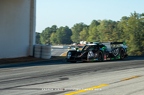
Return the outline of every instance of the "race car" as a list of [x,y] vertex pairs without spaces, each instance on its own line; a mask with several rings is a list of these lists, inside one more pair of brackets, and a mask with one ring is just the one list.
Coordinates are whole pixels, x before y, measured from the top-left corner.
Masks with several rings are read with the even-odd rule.
[[108,60],[123,59],[127,57],[128,56],[127,51],[127,47],[125,43],[121,42],[102,42],[104,43],[100,42],[92,42],[90,43],[85,45],[82,50],[69,50],[67,53],[67,54],[66,58],[67,62],[71,62],[74,63],[78,61],[83,61],[81,62],[90,61],[103,61]]

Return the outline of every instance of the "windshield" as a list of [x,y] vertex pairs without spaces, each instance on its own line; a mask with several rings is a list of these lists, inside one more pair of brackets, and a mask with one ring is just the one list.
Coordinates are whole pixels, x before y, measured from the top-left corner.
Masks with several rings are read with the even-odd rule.
[[83,49],[82,50],[82,51],[93,50],[94,50],[96,45],[85,45]]

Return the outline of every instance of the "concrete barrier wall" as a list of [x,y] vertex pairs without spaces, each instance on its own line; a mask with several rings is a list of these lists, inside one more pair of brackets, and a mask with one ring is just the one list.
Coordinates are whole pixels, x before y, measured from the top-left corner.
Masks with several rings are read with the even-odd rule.
[[68,48],[68,45],[58,45],[57,46],[53,46],[51,47],[57,49],[60,48],[66,48],[64,49]]
[[[0,58],[10,58],[19,57],[28,56],[30,52],[30,47],[31,49],[33,48],[29,46],[33,44],[34,44],[34,34],[35,30],[34,31],[34,26],[32,26],[32,24],[34,25],[33,21],[29,21],[34,17],[30,17],[34,15],[31,14],[31,1],[33,0],[0,0]],[[31,38],[32,36],[33,38]]]
[[50,59],[51,57],[51,45],[34,45],[34,57],[39,58],[46,59]]

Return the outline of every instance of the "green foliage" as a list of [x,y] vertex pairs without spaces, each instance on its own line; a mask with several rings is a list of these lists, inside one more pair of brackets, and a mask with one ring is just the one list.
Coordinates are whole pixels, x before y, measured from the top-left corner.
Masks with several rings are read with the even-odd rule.
[[50,40],[51,34],[56,32],[57,28],[57,26],[55,25],[51,26],[53,27],[48,27],[44,30],[43,31],[40,35],[40,40],[42,44],[49,44],[50,42]]
[[57,38],[57,34],[56,33],[52,33],[50,39],[50,43],[55,44],[57,44],[58,43]]
[[99,34],[100,38],[99,36],[101,42],[109,41],[113,41],[112,34],[115,35],[117,34],[112,32],[114,32],[115,29],[116,31],[116,24],[118,24],[114,21],[110,20],[104,20],[102,21],[101,21],[99,26],[98,27]]
[[72,41],[77,43],[80,42],[80,33],[83,29],[83,28],[88,26],[83,23],[78,23],[76,24],[72,27],[72,36],[71,37]]
[[41,44],[40,39],[40,33],[36,32],[36,44]]
[[88,29],[89,31],[88,27],[87,27],[83,28],[84,29],[80,32],[79,36],[80,34],[80,40],[82,41],[86,41],[89,36]]
[[100,35],[99,37],[100,33],[97,28],[99,27],[97,26],[101,23],[95,20],[93,20],[90,25],[89,28],[89,35],[87,41],[91,42],[94,41],[100,41]]
[[71,44],[72,42],[70,38],[72,34],[71,29],[70,31],[69,27],[65,26],[67,27],[62,27],[58,28],[57,32],[56,30],[57,40],[58,44]]
[[58,27],[55,25],[51,26],[53,27],[48,27],[44,30],[43,30],[41,34],[36,33],[36,43],[40,43],[45,44],[49,43],[54,44],[69,44],[74,43],[72,42],[78,43],[81,41],[98,41],[102,42],[109,41],[122,41],[127,43],[128,47],[128,54],[131,55],[144,55],[144,13],[140,14],[133,12],[128,18],[127,16],[123,16],[120,20],[121,21],[103,20],[93,20],[90,25],[87,25],[83,23],[76,23],[70,30],[68,26],[56,28]]
[[55,25],[51,26],[53,27],[48,27],[44,30],[43,31],[40,35],[40,42],[43,44],[71,44],[72,42],[70,37],[72,36],[72,32],[70,28],[69,30],[69,27],[65,26],[67,27],[63,27],[57,28],[57,26]]
[[144,19],[140,17],[143,17],[139,14],[135,12],[131,14],[130,17],[123,17],[119,25],[120,26],[123,33],[123,36],[121,36],[121,39],[125,40],[127,43],[129,48],[128,51],[129,55],[140,55],[144,54],[144,43],[143,45],[144,38],[144,34],[143,30],[144,32],[144,26],[143,28],[144,22],[142,20]]

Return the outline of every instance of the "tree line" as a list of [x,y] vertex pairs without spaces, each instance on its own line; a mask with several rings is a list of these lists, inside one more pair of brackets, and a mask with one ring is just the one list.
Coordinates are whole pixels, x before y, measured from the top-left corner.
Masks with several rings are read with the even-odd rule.
[[49,44],[49,43],[54,45],[57,44],[63,44],[80,43],[78,42],[83,41],[94,42],[92,41],[103,42],[111,41],[120,42],[125,42],[128,46],[128,54],[131,55],[143,55],[144,53],[144,13],[140,14],[135,12],[133,13],[131,13],[130,16],[124,16],[119,20],[121,21],[105,20],[94,20],[89,24],[91,25],[87,25],[83,23],[77,23],[71,28],[70,28],[67,26],[62,26],[58,28],[56,25],[54,25],[50,27],[45,28],[42,32],[43,33],[36,33],[36,43],[41,44]]

